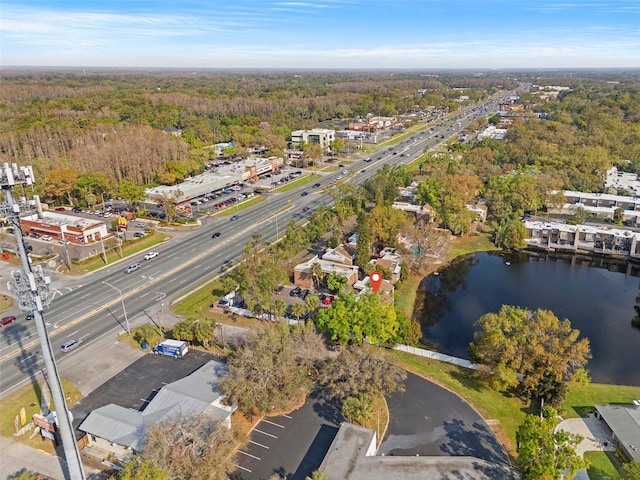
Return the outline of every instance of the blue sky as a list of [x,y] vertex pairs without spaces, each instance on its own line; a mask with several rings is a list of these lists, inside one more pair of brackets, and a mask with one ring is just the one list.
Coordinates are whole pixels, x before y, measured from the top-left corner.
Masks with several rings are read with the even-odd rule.
[[1,0],[0,5],[0,65],[107,67],[254,68],[326,68],[330,69],[387,68],[417,69],[446,68],[525,68],[640,67],[640,0],[509,0],[318,0],[312,1],[248,0]]

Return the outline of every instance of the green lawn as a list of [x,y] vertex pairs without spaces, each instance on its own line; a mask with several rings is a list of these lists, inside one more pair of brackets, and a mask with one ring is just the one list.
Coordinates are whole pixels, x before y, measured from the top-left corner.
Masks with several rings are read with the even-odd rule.
[[[129,240],[122,246],[122,257],[125,258],[129,257],[156,245],[164,242],[172,238],[168,233],[154,231],[139,239]],[[88,260],[77,263],[73,263],[73,268],[71,273],[79,273],[84,274],[98,269],[107,265],[102,255],[92,257]],[[120,254],[120,248],[113,250],[107,251],[108,265],[121,259]]]
[[560,412],[565,418],[586,417],[593,411],[593,406],[598,404],[617,403],[632,403],[633,400],[640,399],[640,387],[603,384],[593,384],[586,385],[574,383],[571,384],[564,401],[561,405]]
[[476,235],[468,235],[461,237],[455,239],[452,250],[449,256],[453,258],[471,253],[486,251],[495,251],[499,250],[492,242],[488,233],[484,232]]
[[590,451],[584,453],[584,458],[588,461],[590,465],[587,471],[590,480],[621,480],[622,478],[618,471],[614,462],[609,452],[602,452]]
[[400,284],[396,285],[395,298],[395,302],[396,308],[408,318],[412,318],[413,311],[418,287],[423,278],[422,276],[412,273]]

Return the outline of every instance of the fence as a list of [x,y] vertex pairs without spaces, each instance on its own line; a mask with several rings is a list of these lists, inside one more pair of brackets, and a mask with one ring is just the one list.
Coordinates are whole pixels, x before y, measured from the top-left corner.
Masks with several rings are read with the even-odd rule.
[[479,365],[472,363],[468,360],[421,348],[404,345],[397,345],[394,349],[408,353],[444,362],[475,370],[481,369]]

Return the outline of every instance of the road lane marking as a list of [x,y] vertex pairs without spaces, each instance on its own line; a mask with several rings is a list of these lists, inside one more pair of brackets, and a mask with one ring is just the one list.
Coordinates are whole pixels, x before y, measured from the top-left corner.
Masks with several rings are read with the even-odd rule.
[[263,420],[264,423],[268,423],[268,424],[276,426],[283,429],[285,428],[284,426],[270,421],[265,419],[266,420]]
[[272,438],[277,439],[278,437],[269,433],[263,431],[256,428],[255,427],[253,431],[255,431],[259,433],[261,433]]
[[261,460],[262,459],[258,457],[245,452],[241,450],[237,451],[249,457],[253,458],[257,460]]

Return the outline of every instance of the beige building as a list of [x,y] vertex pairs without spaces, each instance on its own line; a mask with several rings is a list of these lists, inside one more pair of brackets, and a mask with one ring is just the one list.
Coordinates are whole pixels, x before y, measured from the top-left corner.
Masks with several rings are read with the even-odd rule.
[[335,139],[335,130],[325,129],[313,129],[311,130],[297,130],[292,132],[291,137],[291,143],[297,145],[304,143],[309,144],[315,143],[320,145],[323,149],[328,150]]

